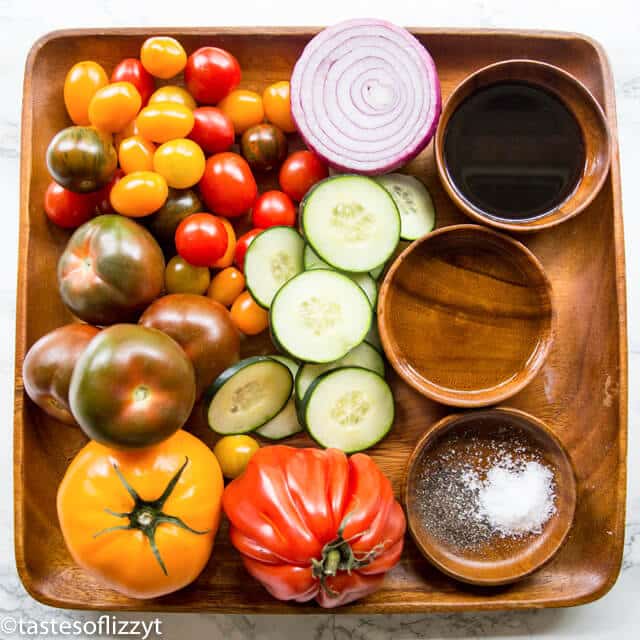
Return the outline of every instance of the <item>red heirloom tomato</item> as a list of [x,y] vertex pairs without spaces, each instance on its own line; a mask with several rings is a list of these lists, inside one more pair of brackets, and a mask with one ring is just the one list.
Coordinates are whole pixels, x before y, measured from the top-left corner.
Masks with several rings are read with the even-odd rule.
[[257,185],[248,163],[240,155],[229,152],[212,155],[206,162],[204,174],[199,184],[201,194],[208,208],[216,214],[231,217],[237,217],[247,212],[253,205],[257,196]]
[[234,262],[239,269],[243,271],[244,265],[244,260],[248,247],[256,236],[264,230],[256,228],[249,231],[244,234],[237,240],[234,258]]
[[144,68],[140,60],[135,58],[128,58],[121,61],[114,69],[111,76],[111,82],[120,82],[125,81],[130,83],[135,86],[139,93],[142,101],[142,106],[146,105],[150,97],[155,90],[155,82],[152,75]]
[[197,213],[189,216],[180,223],[176,231],[175,240],[176,248],[179,255],[192,265],[199,266],[211,266],[225,254],[229,240],[225,227],[219,219],[209,213]]
[[310,151],[299,151],[291,154],[285,161],[280,169],[279,180],[282,190],[294,200],[300,201],[311,187],[318,182],[328,176],[328,171],[327,167],[321,159],[314,153]]
[[216,107],[211,107],[205,106],[194,109],[193,113],[194,119],[194,125],[188,137],[197,143],[206,153],[211,154],[227,151],[234,143],[235,134],[232,122],[229,117]]
[[339,450],[301,449],[278,445],[261,448],[251,459],[244,474],[229,484],[223,495],[223,508],[231,523],[230,534],[231,542],[242,555],[245,568],[277,599],[304,602],[314,599],[323,607],[336,607],[368,595],[380,588],[385,575],[398,561],[402,552],[406,523],[402,508],[394,498],[391,484],[369,456],[357,453],[349,458]]
[[76,193],[65,188],[52,181],[46,190],[44,204],[45,211],[49,219],[58,226],[65,228],[76,228],[96,215],[97,200],[95,192],[87,193]]
[[252,213],[252,221],[254,226],[258,228],[265,229],[274,226],[294,226],[296,221],[296,209],[290,198],[284,192],[274,190],[268,191],[259,196],[254,205]]
[[241,77],[241,69],[235,57],[226,51],[217,47],[205,46],[197,50],[189,56],[184,72],[186,86],[197,102],[205,104],[216,104],[232,91],[239,84]]

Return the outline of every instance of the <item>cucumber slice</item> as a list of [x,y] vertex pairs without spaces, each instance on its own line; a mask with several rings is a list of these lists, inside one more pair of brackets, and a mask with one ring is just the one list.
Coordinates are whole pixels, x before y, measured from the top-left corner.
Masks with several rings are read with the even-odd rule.
[[374,269],[369,272],[369,273],[374,280],[378,280],[384,271],[387,263],[383,263]]
[[310,245],[306,243],[304,250],[303,258],[304,266],[305,270],[321,269],[331,269],[330,265],[320,258]]
[[277,293],[270,308],[270,323],[272,334],[278,347],[296,359],[319,363],[331,362],[342,357],[363,340],[371,325],[372,311],[370,304],[363,290],[345,275],[331,270],[318,269],[304,272],[290,280]]
[[[301,365],[289,357],[278,354],[272,354],[274,355],[269,355],[269,357],[278,361],[285,365],[290,371],[294,379],[294,382]],[[294,385],[294,389],[292,389],[292,396],[295,391],[295,384]]]
[[265,424],[280,412],[290,399],[293,387],[293,378],[288,366],[272,358],[264,356],[255,356],[241,361],[225,370],[211,386],[207,394],[207,416],[209,426],[217,433],[225,435],[247,433]]
[[327,372],[313,382],[304,399],[302,411],[307,428],[311,436],[323,447],[340,449],[346,453],[352,453],[366,449],[378,443],[388,432],[393,424],[395,411],[393,395],[389,386],[382,376],[369,370],[356,367],[346,367]]
[[401,221],[400,238],[407,240],[414,240],[432,231],[435,225],[435,209],[431,195],[421,181],[413,176],[396,173],[391,173],[374,178],[391,194],[399,210]]
[[379,266],[391,256],[400,237],[400,217],[397,206],[388,191],[371,178],[348,174],[330,177],[318,183],[305,197],[300,205],[303,232],[308,242],[320,258],[336,269],[352,272],[366,272]]
[[244,265],[244,270],[247,288],[254,299],[259,305],[265,308],[269,308],[276,293],[286,282],[304,270],[303,256],[304,246],[304,241],[298,232],[291,227],[277,226],[265,230],[256,237],[247,250]]
[[264,438],[270,440],[280,440],[291,436],[304,430],[299,421],[294,398],[290,398],[286,405],[278,414],[264,425],[257,429],[255,433]]
[[306,392],[315,379],[324,373],[338,368],[349,367],[359,367],[367,369],[384,376],[385,370],[383,358],[375,348],[366,342],[362,342],[342,358],[334,362],[323,364],[305,364],[299,369],[295,379],[295,393],[299,403],[303,400]]
[[380,353],[383,354],[383,349],[379,333],[377,322],[377,316],[375,316],[368,333],[365,338],[365,341],[373,347]]

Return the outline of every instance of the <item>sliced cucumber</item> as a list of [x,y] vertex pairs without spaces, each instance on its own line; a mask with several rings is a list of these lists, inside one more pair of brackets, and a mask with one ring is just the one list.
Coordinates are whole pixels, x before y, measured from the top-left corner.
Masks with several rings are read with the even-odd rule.
[[323,364],[305,364],[299,369],[295,379],[295,393],[300,405],[308,389],[315,379],[324,373],[338,368],[349,367],[361,367],[375,372],[383,376],[385,371],[384,361],[378,350],[366,342],[362,342],[342,358],[334,362]]
[[369,273],[374,280],[378,280],[384,271],[387,263],[383,263],[374,269],[372,269]]
[[279,347],[296,359],[319,363],[330,362],[342,357],[363,340],[371,325],[372,311],[370,304],[363,290],[345,275],[331,270],[320,269],[304,272],[290,280],[277,292],[270,309],[270,324],[273,337]]
[[331,269],[330,265],[320,258],[310,245],[306,244],[304,249],[304,253],[303,257],[304,265],[305,270],[310,270],[323,268],[324,269]]
[[371,325],[370,329],[365,338],[365,341],[373,347],[380,353],[383,353],[383,350],[378,328],[377,321],[377,316],[374,316],[374,320]]
[[400,217],[397,206],[388,191],[371,178],[354,175],[336,175],[319,182],[305,197],[300,205],[303,232],[308,242],[320,258],[336,269],[352,272],[367,272],[383,263],[391,256],[400,237]]
[[298,232],[290,227],[279,226],[267,229],[258,235],[250,245],[246,253],[244,267],[247,288],[256,302],[264,308],[269,308],[276,293],[286,282],[304,270],[303,254],[304,250],[304,241]]
[[435,225],[435,209],[431,195],[421,181],[413,176],[395,173],[379,176],[375,179],[390,193],[398,208],[401,220],[400,238],[408,240],[414,240],[432,231]]
[[209,426],[217,433],[225,435],[247,433],[265,424],[280,412],[290,399],[293,387],[293,378],[288,366],[272,358],[264,356],[255,356],[241,361],[225,370],[210,387],[207,396],[207,415]]
[[310,434],[322,447],[340,449],[348,454],[366,449],[376,444],[387,434],[393,424],[395,411],[393,395],[389,386],[382,376],[369,370],[356,367],[346,367],[327,372],[313,382],[304,399],[302,411],[305,423]]

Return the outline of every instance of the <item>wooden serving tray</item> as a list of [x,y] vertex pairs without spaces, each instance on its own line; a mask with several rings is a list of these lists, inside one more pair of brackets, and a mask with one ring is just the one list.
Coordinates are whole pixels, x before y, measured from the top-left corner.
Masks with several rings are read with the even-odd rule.
[[[563,606],[585,603],[603,596],[617,579],[623,550],[627,431],[627,354],[623,233],[613,80],[604,53],[598,44],[580,35],[532,31],[436,30],[418,28],[412,31],[428,46],[439,70],[444,100],[466,75],[485,65],[507,58],[532,58],[557,65],[580,78],[604,108],[613,136],[612,170],[601,193],[584,213],[560,226],[523,239],[542,262],[552,280],[557,308],[557,337],[546,365],[531,384],[506,404],[530,412],[550,425],[571,452],[579,484],[577,513],[574,526],[564,547],[549,564],[522,582],[502,588],[472,588],[449,579],[424,560],[408,536],[400,564],[388,574],[382,591],[336,611],[347,613],[385,613]],[[65,608],[260,613],[320,613],[318,606],[287,604],[275,600],[247,574],[228,539],[226,523],[221,527],[209,566],[192,586],[156,601],[135,601],[106,589],[74,565],[65,548],[57,522],[55,500],[57,486],[68,463],[85,441],[79,430],[54,422],[25,397],[20,371],[26,349],[40,336],[71,319],[57,294],[56,263],[69,234],[48,224],[41,205],[49,179],[45,166],[45,148],[56,131],[68,125],[61,93],[66,71],[78,60],[95,59],[110,70],[122,57],[137,56],[144,37],[167,30],[120,29],[56,32],[35,43],[26,64],[22,129],[20,249],[16,336],[15,444],[14,448],[16,552],[18,571],[29,593],[44,603]],[[243,72],[243,87],[260,90],[271,82],[288,78],[298,56],[317,28],[213,29],[170,30],[189,51],[209,43],[229,49],[239,59]],[[389,371],[397,402],[397,419],[391,434],[370,452],[399,491],[409,453],[419,438],[434,421],[453,411],[419,396]],[[467,221],[448,200],[436,177],[431,145],[408,168],[426,181],[436,203],[438,226]],[[215,437],[198,419],[190,427],[210,445]],[[247,342],[248,352],[269,349],[262,339]],[[289,441],[299,446],[312,444],[306,436]]]

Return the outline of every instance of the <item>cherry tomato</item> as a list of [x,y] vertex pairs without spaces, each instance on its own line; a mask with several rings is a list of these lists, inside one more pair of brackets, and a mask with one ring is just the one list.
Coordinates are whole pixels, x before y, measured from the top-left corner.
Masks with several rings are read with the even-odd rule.
[[176,104],[180,104],[187,107],[192,110],[196,108],[196,102],[190,93],[182,87],[174,85],[166,85],[156,90],[151,96],[149,100],[149,104],[170,102]]
[[110,200],[114,210],[123,215],[131,217],[140,217],[148,215],[161,208],[168,196],[168,187],[164,178],[158,174],[150,171],[136,171],[125,176],[115,184],[111,192]]
[[289,197],[284,192],[274,190],[268,191],[259,196],[254,205],[252,213],[252,221],[254,226],[258,228],[265,229],[274,226],[295,226],[296,220],[296,210],[295,206]]
[[260,447],[257,441],[248,435],[232,435],[221,438],[214,447],[214,454],[219,464],[224,476],[230,479],[234,479],[243,473],[251,457],[257,452]]
[[240,145],[242,154],[254,171],[268,171],[280,165],[287,155],[288,145],[285,134],[277,127],[268,123],[261,123],[251,127],[242,134]]
[[172,103],[155,103],[142,109],[136,119],[136,125],[140,134],[146,139],[161,143],[174,139],[186,137],[190,132],[194,123],[193,111],[183,105]]
[[163,36],[155,36],[147,39],[143,44],[141,50],[140,59],[143,66],[151,75],[159,78],[166,79],[173,77],[179,73],[184,69],[187,58],[185,50],[179,42],[174,38]]
[[247,335],[255,335],[260,333],[268,327],[268,312],[257,304],[248,291],[244,291],[236,299],[233,303],[230,311],[232,320],[236,327],[243,333]]
[[156,150],[153,159],[154,170],[165,178],[169,186],[174,188],[183,189],[193,186],[200,180],[203,174],[205,165],[205,157],[201,147],[191,140],[180,138],[164,143]]
[[234,144],[235,133],[231,119],[218,108],[205,106],[197,108],[193,111],[194,119],[194,125],[188,137],[195,141],[206,153],[211,154],[222,152],[227,150]]
[[119,149],[119,147],[123,140],[130,137],[140,135],[136,123],[136,118],[134,118],[121,130],[114,135],[114,146],[117,152]]
[[92,61],[82,61],[74,65],[67,73],[64,84],[64,100],[67,111],[72,121],[78,125],[89,125],[88,107],[95,93],[109,82],[107,74],[101,65]]
[[245,277],[239,270],[234,267],[227,267],[214,276],[208,288],[207,295],[225,306],[230,306],[242,292],[245,287]]
[[240,155],[229,152],[224,152],[209,157],[206,163],[205,170],[199,185],[201,194],[208,208],[217,214],[232,217],[240,216],[250,209],[257,196],[257,185],[249,166],[245,160]]
[[84,193],[76,193],[65,188],[52,181],[46,190],[44,204],[46,214],[51,221],[62,228],[76,228],[97,214],[97,203],[96,192]]
[[239,84],[241,77],[241,70],[236,58],[226,51],[216,47],[205,46],[199,49],[190,55],[187,61],[184,74],[186,86],[197,101],[204,104],[215,104],[224,98]]
[[206,267],[213,265],[218,259],[224,255],[228,245],[228,237],[225,227],[219,219],[209,213],[197,213],[189,216],[181,222],[176,231],[175,241],[178,254],[192,265]]
[[253,125],[261,123],[264,119],[264,111],[261,96],[253,91],[243,90],[234,90],[217,105],[233,122],[235,133],[240,134]]
[[121,168],[117,168],[111,181],[106,185],[94,193],[96,198],[96,209],[98,214],[115,213],[115,211],[111,205],[110,196],[112,190],[115,185],[125,174]]
[[243,270],[244,266],[244,260],[247,249],[253,240],[263,229],[254,228],[240,237],[237,241],[234,256],[234,262],[239,269]]
[[219,219],[226,229],[228,237],[228,245],[224,255],[211,266],[214,268],[222,269],[231,266],[233,263],[236,245],[236,233],[231,223],[225,217],[220,217]]
[[96,92],[89,105],[89,119],[92,125],[101,130],[113,133],[125,128],[131,120],[135,118],[141,106],[141,97],[134,85],[128,82],[115,82],[107,85]]
[[210,273],[208,268],[191,265],[180,256],[174,256],[168,263],[165,270],[165,286],[167,293],[189,293],[199,295],[203,295],[208,289],[210,282]]
[[296,131],[296,126],[291,113],[290,96],[290,84],[287,80],[272,84],[263,91],[263,102],[265,114],[267,120],[286,132],[291,133]]
[[311,187],[318,182],[328,176],[328,170],[326,164],[314,153],[310,151],[298,151],[291,154],[285,161],[280,169],[279,178],[280,186],[285,193],[294,200],[300,201]]
[[114,69],[111,76],[111,82],[119,82],[124,81],[129,82],[135,86],[141,96],[142,106],[146,106],[155,89],[155,82],[152,75],[144,68],[140,60],[133,58],[128,58],[121,61]]
[[140,136],[135,135],[122,140],[118,148],[118,158],[121,169],[127,174],[137,171],[152,171],[154,155],[156,149],[154,144],[145,139]]

